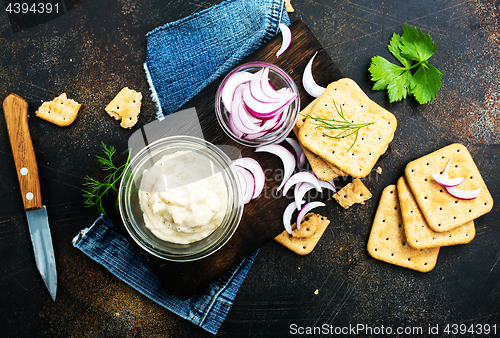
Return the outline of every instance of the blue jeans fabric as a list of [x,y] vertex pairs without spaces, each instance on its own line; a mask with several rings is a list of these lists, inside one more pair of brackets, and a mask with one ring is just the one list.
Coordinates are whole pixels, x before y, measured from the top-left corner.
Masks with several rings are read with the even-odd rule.
[[[228,0],[222,3],[183,19],[165,25],[154,30],[147,34],[147,55],[145,65],[146,76],[151,86],[152,95],[159,108],[159,118],[175,111],[215,80],[232,68],[246,56],[250,54],[279,31],[278,23],[291,24],[282,0]],[[73,240],[73,245],[94,260],[104,266],[117,277],[155,302],[215,335],[223,322],[244,279],[256,256],[258,251],[246,258],[235,268],[229,271],[222,277],[212,282],[207,288],[185,301],[181,301],[165,288],[138,254],[133,246],[120,234],[118,228],[102,214],[91,227],[82,230]]]
[[91,258],[105,267],[117,277],[147,297],[169,310],[199,326],[211,333],[216,334],[229,311],[237,292],[254,260],[257,254],[258,250],[244,260],[220,278],[214,281],[202,291],[186,300],[181,301],[165,288],[160,281],[151,271],[148,266],[127,239],[121,235],[115,224],[108,218],[101,215],[90,228],[84,229],[73,239],[73,245]]
[[240,61],[276,34],[279,30],[278,23],[290,24],[289,19],[282,0],[229,0],[186,18],[165,25],[154,30],[147,34],[147,56],[145,67],[152,90],[153,98],[157,104],[161,116],[171,114],[219,77],[230,70]]

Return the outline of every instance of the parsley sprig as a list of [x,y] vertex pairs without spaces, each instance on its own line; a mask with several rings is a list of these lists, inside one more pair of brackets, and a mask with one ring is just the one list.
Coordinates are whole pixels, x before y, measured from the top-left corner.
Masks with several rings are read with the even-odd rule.
[[87,189],[83,189],[84,205],[87,207],[95,207],[99,213],[106,214],[103,204],[103,200],[107,195],[110,192],[116,195],[115,202],[116,209],[118,206],[118,201],[117,194],[118,196],[119,183],[130,160],[130,151],[125,164],[118,167],[113,163],[113,157],[117,150],[112,146],[108,147],[104,142],[101,142],[102,149],[106,157],[99,156],[95,156],[100,164],[103,171],[108,172],[103,180],[98,180],[87,175],[83,184]]
[[428,59],[435,53],[438,48],[428,34],[424,34],[422,31],[412,27],[407,23],[405,23],[402,37],[394,33],[387,48],[402,65],[397,65],[380,56],[376,56],[372,58],[369,70],[371,74],[371,79],[376,82],[373,87],[373,90],[383,90],[387,89],[390,102],[399,101],[406,98],[411,93],[420,104],[427,103],[434,99],[436,94],[441,87],[441,77],[443,74],[434,66],[429,63]]
[[366,127],[376,122],[356,123],[352,122],[346,119],[343,111],[342,106],[338,106],[334,100],[333,102],[336,110],[341,119],[329,119],[317,117],[306,114],[300,113],[302,115],[315,121],[313,124],[317,125],[317,128],[324,128],[330,130],[340,130],[339,134],[333,135],[323,132],[323,136],[324,135],[331,138],[338,139],[346,138],[352,135],[356,135],[351,145],[347,151],[350,151],[358,139],[358,135],[361,128]]

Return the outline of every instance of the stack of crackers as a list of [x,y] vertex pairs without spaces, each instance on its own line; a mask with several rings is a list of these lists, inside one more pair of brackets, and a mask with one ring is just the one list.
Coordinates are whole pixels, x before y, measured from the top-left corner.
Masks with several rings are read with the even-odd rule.
[[[371,100],[353,80],[344,78],[329,84],[324,93],[308,105],[300,114],[294,131],[302,147],[312,169],[317,177],[322,180],[328,181],[340,176],[351,176],[355,178],[362,178],[368,175],[381,155],[385,152],[393,138],[397,125],[397,121],[394,115]],[[339,129],[329,129],[319,126],[315,118],[319,118],[327,120],[341,120],[338,109],[341,109],[345,118],[355,124],[372,123],[366,127],[360,128],[356,139],[354,134],[344,138],[334,138],[343,131]]]
[[[321,180],[329,181],[340,176],[350,176],[355,179],[332,197],[343,207],[347,209],[355,203],[362,203],[373,196],[360,179],[367,176],[371,171],[381,155],[384,154],[393,138],[397,125],[397,121],[394,115],[377,104],[369,98],[353,80],[344,78],[328,85],[324,92],[300,112],[294,131],[314,174]],[[301,231],[293,230],[291,235],[285,231],[274,239],[296,253],[303,255],[311,252],[328,225],[329,221],[320,215],[311,214],[301,226]],[[344,119],[353,124],[367,124],[359,130],[357,135],[345,133],[346,137],[335,137],[344,131],[342,129],[328,128],[318,125],[317,118],[334,122]]]
[[[468,243],[475,237],[474,220],[490,211],[493,205],[493,199],[486,186],[475,163],[466,147],[460,144],[452,144],[408,163],[405,169],[404,176],[399,179],[396,185],[390,185],[383,190],[374,220],[367,247],[369,254],[376,259],[418,271],[427,272],[433,269],[436,264],[440,247]],[[482,187],[477,199],[461,200],[451,195],[433,179],[432,174],[442,174],[447,164],[451,160],[448,177],[465,177],[465,181],[457,188],[468,191]]]

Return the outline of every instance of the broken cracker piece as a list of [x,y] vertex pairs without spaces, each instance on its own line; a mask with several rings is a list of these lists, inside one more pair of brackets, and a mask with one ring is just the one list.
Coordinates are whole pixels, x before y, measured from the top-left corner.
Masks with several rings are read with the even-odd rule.
[[301,224],[300,230],[296,230],[296,223],[292,225],[292,234],[290,235],[286,230],[274,238],[274,240],[286,247],[295,253],[301,255],[306,255],[311,252],[319,241],[330,222],[326,217],[312,213],[307,213]]
[[35,112],[36,116],[59,126],[64,127],[70,125],[76,118],[78,112],[81,106],[82,105],[72,99],[68,99],[66,93],[63,93],[57,97],[53,101],[43,102],[39,109]]
[[371,193],[359,178],[357,178],[337,192],[333,197],[344,209],[348,209],[351,206],[356,203],[364,204],[364,202],[372,197]]
[[107,106],[106,106],[105,110],[109,115],[113,117],[117,120],[121,120],[120,125],[124,128],[132,128],[136,124],[140,110],[141,106],[142,94],[126,87],[125,86]]

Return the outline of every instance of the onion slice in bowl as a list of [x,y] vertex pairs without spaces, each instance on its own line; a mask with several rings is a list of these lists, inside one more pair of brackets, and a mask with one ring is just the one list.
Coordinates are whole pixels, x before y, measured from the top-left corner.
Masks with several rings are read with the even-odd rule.
[[279,26],[280,29],[282,34],[282,43],[280,48],[276,54],[276,57],[279,57],[289,46],[291,44],[292,36],[291,29],[290,31],[289,27],[284,24],[280,23]]
[[237,87],[242,84],[256,78],[258,79],[259,77],[252,73],[248,72],[240,72],[232,75],[228,79],[224,85],[221,89],[221,95],[222,101],[226,109],[230,111],[234,93]]
[[297,230],[300,230],[300,224],[302,220],[307,213],[308,212],[314,208],[318,207],[325,206],[325,203],[317,201],[313,202],[311,202],[305,205],[304,206],[299,212],[296,223],[297,227]]
[[307,182],[311,183],[315,187],[317,191],[321,192],[322,190],[321,186],[318,179],[315,175],[308,171],[303,171],[295,174],[290,177],[286,182],[283,188],[282,195],[285,196],[290,187],[298,183],[303,182]]
[[474,190],[470,191],[465,191],[458,188],[454,186],[451,187],[445,186],[445,188],[449,194],[456,198],[463,200],[467,200],[474,199],[478,197],[482,187],[480,187]]
[[318,97],[325,91],[324,87],[318,85],[315,81],[312,75],[312,64],[314,59],[318,52],[317,51],[309,61],[304,71],[302,79],[303,86],[306,92],[310,95],[314,97]]
[[252,198],[253,199],[257,198],[261,193],[264,187],[265,183],[265,175],[263,170],[261,166],[255,159],[248,157],[245,157],[237,159],[232,163],[236,166],[239,166],[244,168],[251,172],[254,177],[255,183],[255,187],[254,192]]
[[293,155],[289,150],[282,146],[277,144],[268,145],[255,148],[255,152],[267,152],[273,154],[277,156],[282,160],[284,168],[284,172],[282,181],[277,190],[281,190],[285,183],[290,178],[293,173],[296,163],[295,157]]

